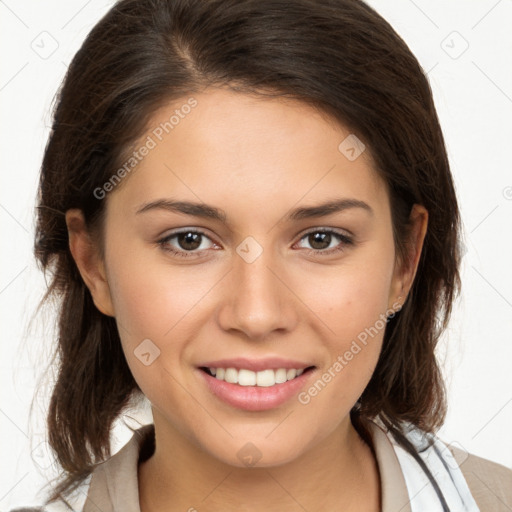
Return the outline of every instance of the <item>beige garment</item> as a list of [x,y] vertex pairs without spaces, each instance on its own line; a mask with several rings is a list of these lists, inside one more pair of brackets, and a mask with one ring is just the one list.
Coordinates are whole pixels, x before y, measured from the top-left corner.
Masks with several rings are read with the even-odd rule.
[[[138,492],[138,481],[137,472],[139,453],[144,443],[154,435],[154,425],[148,425],[136,431],[132,439],[116,454],[104,463],[99,465],[93,472],[86,501],[83,512],[140,512]],[[449,447],[467,482],[471,492],[481,512],[512,512],[512,470],[493,462],[465,452],[457,448]],[[392,444],[383,429],[374,423],[368,422],[381,478],[382,504],[382,512],[411,512],[408,493],[401,467]]]
[[469,454],[458,448],[454,447],[449,447],[465,478],[472,495],[480,509],[481,512],[512,512],[512,470],[504,466],[472,454]]

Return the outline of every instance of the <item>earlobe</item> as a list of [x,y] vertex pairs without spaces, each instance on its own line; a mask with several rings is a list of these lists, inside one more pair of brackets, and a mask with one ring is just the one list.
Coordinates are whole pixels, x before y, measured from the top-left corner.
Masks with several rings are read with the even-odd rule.
[[83,280],[90,292],[94,302],[99,311],[108,316],[115,316],[108,282],[105,269],[104,263],[101,257],[99,248],[92,238],[87,228],[85,220],[82,211],[78,209],[69,209],[65,215],[68,232],[70,251],[81,275]]
[[428,212],[422,205],[416,204],[412,208],[409,220],[410,224],[410,230],[408,239],[406,243],[406,256],[405,260],[396,265],[391,294],[394,297],[401,296],[404,303],[414,281],[422,251],[428,224]]

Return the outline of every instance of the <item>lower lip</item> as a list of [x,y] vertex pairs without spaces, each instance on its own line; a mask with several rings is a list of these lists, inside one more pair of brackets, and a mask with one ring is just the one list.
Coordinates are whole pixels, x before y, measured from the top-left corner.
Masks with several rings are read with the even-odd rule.
[[262,411],[278,407],[286,402],[298,393],[312,373],[314,373],[314,369],[310,369],[299,376],[286,382],[267,387],[253,386],[243,386],[226,382],[210,375],[201,369],[197,369],[211,392],[228,404],[236,408],[251,411]]

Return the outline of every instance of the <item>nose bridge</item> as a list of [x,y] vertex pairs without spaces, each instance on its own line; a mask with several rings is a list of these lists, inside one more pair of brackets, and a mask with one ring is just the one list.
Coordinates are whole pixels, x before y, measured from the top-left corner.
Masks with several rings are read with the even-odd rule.
[[226,297],[218,319],[225,330],[234,329],[242,331],[250,338],[263,338],[276,329],[284,330],[291,329],[296,321],[290,292],[276,276],[279,272],[280,267],[277,256],[271,247],[264,247],[251,237],[247,237],[237,248],[233,258],[233,266],[230,279],[230,285],[226,292]]
[[255,306],[261,307],[266,306],[269,310],[276,307],[280,301],[279,296],[281,290],[278,290],[276,279],[274,275],[270,270],[272,267],[272,259],[268,253],[264,256],[262,255],[257,259],[251,263],[241,260],[235,264],[235,278],[237,279],[239,295],[238,299],[244,299],[244,302],[251,303]]

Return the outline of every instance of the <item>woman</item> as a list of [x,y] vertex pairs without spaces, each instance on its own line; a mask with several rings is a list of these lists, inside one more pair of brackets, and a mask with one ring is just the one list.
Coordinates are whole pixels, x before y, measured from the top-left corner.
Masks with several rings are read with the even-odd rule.
[[[357,0],[312,1],[126,0],[118,2],[91,32],[71,64],[58,99],[42,167],[36,253],[44,269],[54,272],[47,297],[59,298],[59,372],[48,415],[49,440],[65,473],[50,501],[67,501],[73,509],[155,512],[162,510],[314,510],[377,511],[496,510],[493,499],[512,507],[510,469],[448,447],[434,435],[446,417],[445,392],[434,351],[459,286],[459,212],[442,135],[428,83],[415,57],[391,27],[369,7]],[[109,438],[113,423],[137,395],[149,398],[154,424],[141,428],[119,453],[110,458]],[[477,475],[492,475],[497,485],[490,497]]]

